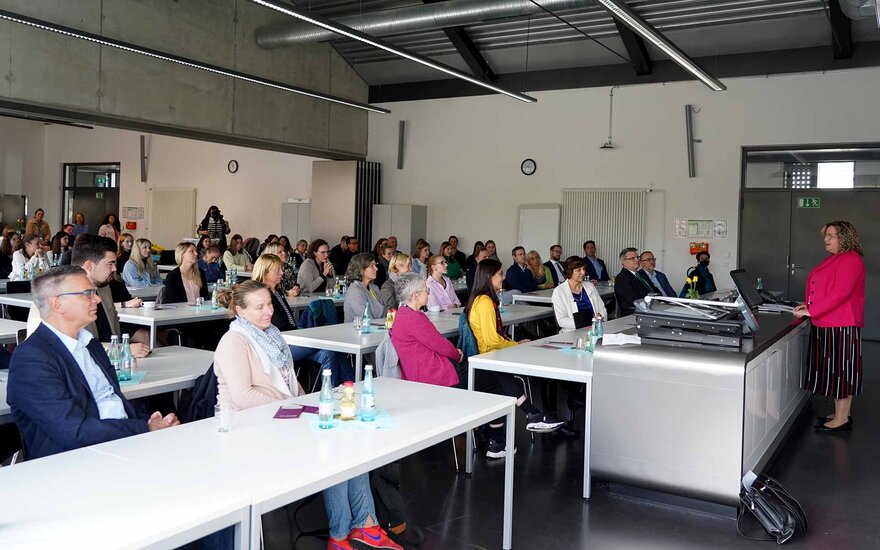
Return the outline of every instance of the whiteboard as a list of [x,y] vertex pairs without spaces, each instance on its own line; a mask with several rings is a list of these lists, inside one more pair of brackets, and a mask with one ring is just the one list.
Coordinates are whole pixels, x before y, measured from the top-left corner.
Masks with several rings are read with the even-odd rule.
[[552,245],[559,243],[560,227],[560,204],[542,204],[540,205],[521,205],[519,211],[519,223],[518,244],[524,247],[526,251],[535,250],[539,252],[543,261],[549,260],[549,250]]

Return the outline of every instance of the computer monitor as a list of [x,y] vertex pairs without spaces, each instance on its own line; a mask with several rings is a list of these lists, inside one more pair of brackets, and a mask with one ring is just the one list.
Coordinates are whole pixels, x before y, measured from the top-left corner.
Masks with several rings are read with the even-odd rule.
[[745,269],[738,269],[730,272],[731,277],[739,294],[743,299],[748,307],[753,310],[765,302],[759,293],[755,284]]

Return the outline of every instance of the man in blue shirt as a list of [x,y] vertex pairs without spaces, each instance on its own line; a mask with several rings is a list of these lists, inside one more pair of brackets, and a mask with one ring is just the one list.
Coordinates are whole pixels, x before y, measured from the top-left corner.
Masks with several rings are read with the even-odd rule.
[[31,458],[37,458],[146,432],[174,426],[180,423],[173,413],[165,416],[156,411],[148,420],[137,418],[133,407],[122,394],[113,368],[101,344],[85,328],[96,320],[100,298],[95,287],[81,267],[61,266],[41,275],[32,282],[33,300],[40,313],[42,321],[36,331],[17,347],[10,363],[7,400]]
[[665,296],[673,297],[678,296],[671,286],[665,274],[656,270],[656,259],[654,255],[651,251],[643,251],[639,257],[640,263],[640,269],[636,275],[646,281],[658,290]]
[[585,255],[583,259],[587,270],[587,274],[589,278],[594,284],[599,281],[609,281],[610,277],[604,261],[596,256],[596,245],[593,240],[589,240],[584,243],[583,247]]
[[518,246],[512,249],[512,255],[514,262],[508,269],[505,278],[505,282],[509,289],[513,290],[517,290],[523,293],[537,291],[538,287],[536,282],[526,263],[526,253],[524,247]]

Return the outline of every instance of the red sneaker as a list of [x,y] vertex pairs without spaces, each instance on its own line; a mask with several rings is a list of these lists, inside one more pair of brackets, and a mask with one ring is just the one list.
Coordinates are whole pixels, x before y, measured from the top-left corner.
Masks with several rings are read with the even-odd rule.
[[377,525],[366,528],[357,528],[353,529],[348,539],[352,548],[360,550],[372,550],[376,549],[391,550],[403,550],[403,547],[397,544],[388,537],[386,532]]
[[347,539],[337,540],[329,537],[327,548],[327,550],[352,550],[352,547]]

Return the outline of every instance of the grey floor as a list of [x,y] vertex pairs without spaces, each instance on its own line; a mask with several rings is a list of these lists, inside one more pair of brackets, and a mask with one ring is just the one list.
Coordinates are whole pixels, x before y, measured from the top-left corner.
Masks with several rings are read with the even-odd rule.
[[[524,429],[517,429],[518,452],[515,465],[514,548],[525,549],[639,549],[772,548],[775,542],[752,542],[739,537],[732,520],[660,506],[610,494],[602,481],[594,481],[592,498],[585,502],[580,496],[582,481],[582,442],[555,436],[540,436],[533,445]],[[877,413],[880,406],[880,374],[874,368],[880,355],[880,344],[865,342],[864,393],[854,403],[855,430],[849,434],[817,435],[813,430],[815,413],[830,410],[830,404],[814,397],[810,413],[803,415],[768,473],[782,481],[803,505],[810,521],[810,533],[785,545],[794,548],[880,548],[880,424]],[[503,462],[487,462],[485,458],[478,458],[473,479],[456,473],[449,443],[433,447],[403,461],[404,491],[414,521],[424,528],[428,538],[421,548],[428,550],[453,549],[493,549],[501,547],[501,513]],[[265,535],[268,548],[291,548],[287,515],[280,511],[267,518]],[[304,508],[299,515],[304,530],[327,526],[320,498]],[[326,542],[303,538],[296,547],[305,550],[326,547]],[[463,437],[458,440],[459,449],[463,449]]]

